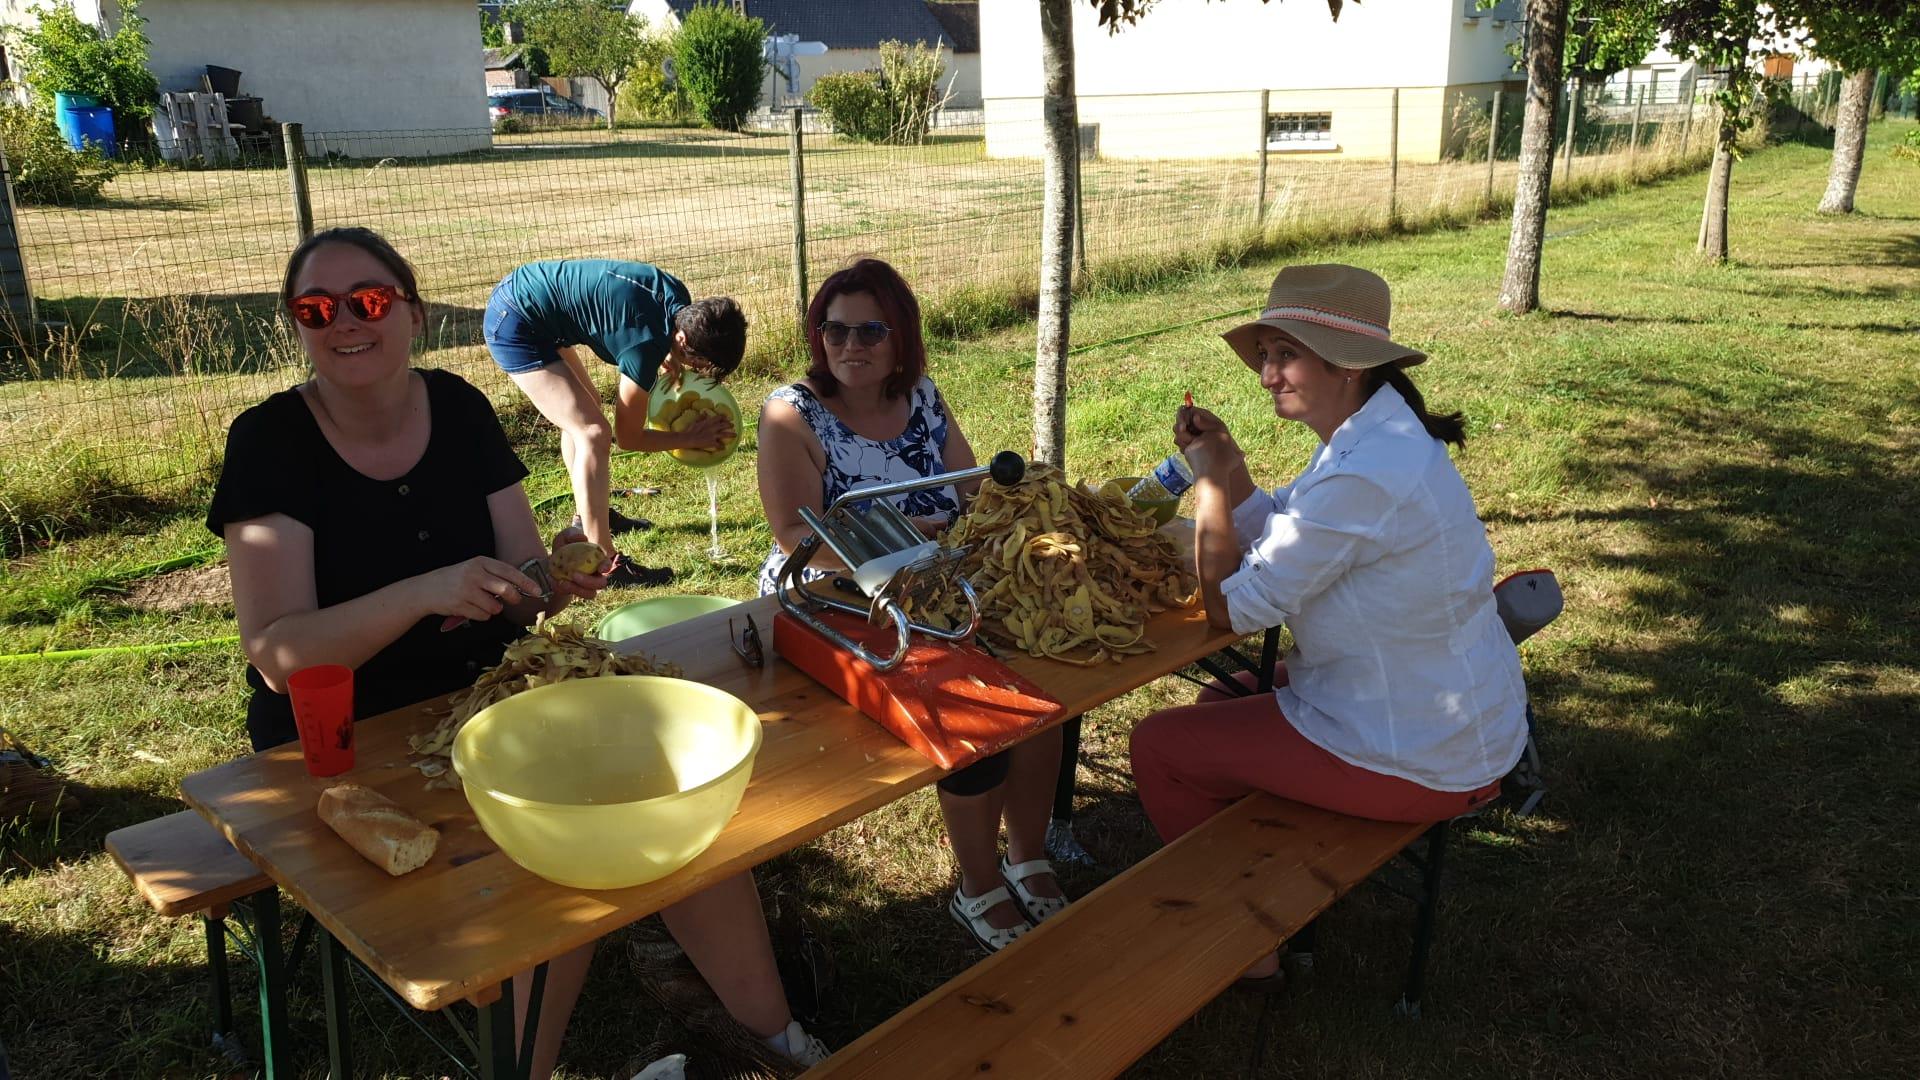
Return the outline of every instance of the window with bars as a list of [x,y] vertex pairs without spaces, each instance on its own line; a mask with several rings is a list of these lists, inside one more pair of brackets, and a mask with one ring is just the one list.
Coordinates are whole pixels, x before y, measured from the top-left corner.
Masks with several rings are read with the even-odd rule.
[[1290,113],[1269,113],[1267,120],[1267,144],[1270,149],[1323,149],[1333,147],[1332,112],[1294,112]]

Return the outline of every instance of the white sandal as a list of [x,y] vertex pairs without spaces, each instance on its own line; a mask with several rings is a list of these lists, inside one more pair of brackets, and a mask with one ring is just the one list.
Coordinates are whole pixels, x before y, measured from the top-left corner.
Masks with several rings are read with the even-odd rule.
[[1003,855],[999,867],[1001,875],[1017,896],[1020,904],[1028,917],[1035,925],[1064,910],[1069,903],[1065,897],[1040,896],[1030,891],[1024,884],[1026,879],[1037,875],[1054,873],[1049,861],[1044,858],[1011,865]]
[[994,927],[983,918],[984,914],[995,906],[1015,899],[1004,885],[977,897],[967,897],[957,888],[948,907],[953,918],[969,931],[979,945],[990,953],[1000,951],[1031,928],[1026,922],[1007,928]]

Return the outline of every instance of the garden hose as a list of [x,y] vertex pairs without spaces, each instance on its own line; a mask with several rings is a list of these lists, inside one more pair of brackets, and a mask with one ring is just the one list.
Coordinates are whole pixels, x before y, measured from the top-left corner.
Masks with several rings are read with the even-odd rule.
[[120,654],[130,654],[170,650],[194,649],[215,646],[237,644],[240,639],[235,635],[224,637],[177,642],[98,647],[15,654],[0,654],[0,663],[48,660],[69,660]]

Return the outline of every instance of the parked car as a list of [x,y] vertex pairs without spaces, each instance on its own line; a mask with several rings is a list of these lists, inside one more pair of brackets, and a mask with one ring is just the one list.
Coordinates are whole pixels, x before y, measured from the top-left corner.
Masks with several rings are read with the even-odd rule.
[[556,120],[581,120],[591,118],[594,112],[544,86],[538,88],[497,90],[488,94],[489,117],[497,124],[513,115],[548,118]]

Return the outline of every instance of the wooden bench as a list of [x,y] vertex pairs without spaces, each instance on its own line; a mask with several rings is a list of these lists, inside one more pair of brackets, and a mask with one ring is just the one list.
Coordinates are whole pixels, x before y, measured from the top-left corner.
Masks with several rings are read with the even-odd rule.
[[1447,822],[1434,826],[1366,821],[1256,793],[1106,883],[1010,946],[949,981],[805,1074],[808,1080],[855,1078],[936,1080],[947,1077],[1091,1078],[1116,1076],[1332,903],[1426,833],[1432,845],[1419,865],[1425,879],[1413,966],[1402,1007],[1417,1012]]
[[[195,811],[185,810],[111,832],[106,839],[107,851],[154,910],[164,916],[201,915],[205,930],[211,986],[212,1042],[224,1055],[243,1062],[249,1054],[235,1033],[227,961],[228,918],[237,902],[252,914],[243,945],[260,965],[280,964],[278,892],[271,879],[233,848],[224,836]],[[284,1002],[267,999],[267,980],[262,979],[263,1052],[271,1067],[284,1049]]]

